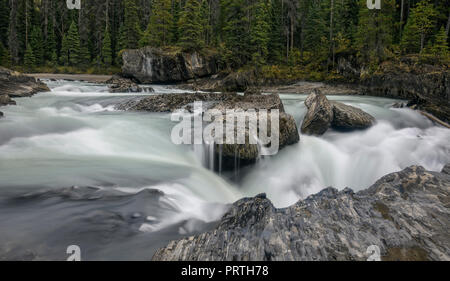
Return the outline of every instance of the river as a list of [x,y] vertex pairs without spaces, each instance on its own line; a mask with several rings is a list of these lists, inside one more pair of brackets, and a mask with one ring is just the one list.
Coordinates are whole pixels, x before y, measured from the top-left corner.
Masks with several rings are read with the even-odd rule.
[[[115,110],[114,105],[132,98],[135,94],[108,93],[106,85],[58,80],[46,81],[52,92],[40,93],[31,98],[16,99],[18,105],[2,107],[5,117],[0,120],[0,259],[63,260],[67,258],[66,250],[69,245],[79,245],[83,260],[149,260],[156,249],[165,245],[171,240],[209,230],[227,209],[227,205],[243,197],[265,192],[277,207],[285,207],[328,186],[360,190],[368,187],[381,177],[411,165],[421,165],[430,170],[439,171],[446,163],[450,163],[450,130],[437,126],[414,110],[390,108],[397,100],[362,96],[329,96],[329,100],[337,100],[360,108],[374,116],[378,122],[368,130],[352,132],[339,132],[330,130],[322,137],[301,136],[298,144],[285,148],[274,157],[261,158],[253,167],[246,167],[239,171],[239,178],[233,181],[227,173],[220,175],[208,169],[196,149],[189,146],[177,146],[171,142],[170,135],[173,125],[169,114],[125,112]],[[307,95],[281,94],[287,112],[295,117],[298,127],[307,111],[303,103]],[[155,92],[168,94],[183,91],[170,86],[154,85]]]

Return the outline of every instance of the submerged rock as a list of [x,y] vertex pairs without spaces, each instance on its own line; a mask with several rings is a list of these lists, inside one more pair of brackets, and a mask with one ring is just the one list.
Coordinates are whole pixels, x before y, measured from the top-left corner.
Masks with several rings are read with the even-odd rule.
[[213,75],[217,72],[217,59],[214,53],[209,54],[206,50],[202,53],[194,51],[192,52],[183,52],[173,49],[163,49],[151,47],[140,48],[142,49],[125,50],[122,55],[123,61],[122,73],[128,77],[133,77],[141,83],[161,83],[185,81],[192,79]]
[[338,129],[346,130],[361,129],[365,129],[373,125],[375,118],[369,114],[358,108],[353,107],[339,102],[331,102],[333,109],[333,120],[331,124],[333,128]]
[[380,249],[381,260],[450,260],[450,237],[448,233],[450,226],[450,210],[448,206],[450,191],[450,175],[442,173],[426,171],[423,167],[413,166],[402,171],[384,176],[368,189],[355,193],[349,189],[339,191],[333,188],[327,188],[317,194],[300,201],[288,208],[277,209],[265,195],[242,199],[232,205],[230,209],[222,218],[214,230],[195,236],[171,242],[164,248],[157,251],[152,259],[158,261],[278,261],[333,260],[367,260],[372,254],[369,247]]
[[304,104],[308,107],[308,111],[305,117],[301,128],[301,132],[305,134],[312,135],[322,135],[327,131],[330,126],[333,119],[333,109],[331,105],[326,96],[318,91],[313,91],[313,93],[309,95]]
[[0,111],[0,118],[4,116],[3,112]]
[[109,92],[114,93],[128,93],[147,92],[154,92],[153,88],[149,87],[142,88],[136,83],[130,79],[122,77],[118,75],[115,75],[105,83],[110,84],[108,87],[109,88]]
[[26,97],[31,96],[39,92],[44,91],[51,91],[44,83],[33,77],[27,76],[15,71],[13,71],[3,67],[0,67],[0,93],[4,95],[6,94],[10,97]]
[[10,95],[4,94],[2,95],[0,95],[0,106],[7,105],[14,105],[17,103],[8,96]]

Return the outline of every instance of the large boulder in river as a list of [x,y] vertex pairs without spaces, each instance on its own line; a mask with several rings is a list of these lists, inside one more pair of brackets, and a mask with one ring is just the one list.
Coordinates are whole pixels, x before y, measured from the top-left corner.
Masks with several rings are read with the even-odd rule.
[[131,79],[122,77],[123,76],[118,75],[114,75],[113,77],[106,81],[106,84],[108,84],[109,92],[114,93],[129,93],[150,92],[154,92],[153,88],[149,87],[142,87],[140,86],[135,82]]
[[[245,135],[245,143],[220,144],[216,141],[215,148],[215,168],[225,170],[232,170],[255,162],[261,154],[261,149],[267,149],[260,144],[250,142],[251,132],[248,121],[244,124],[237,122],[238,118],[253,110],[257,115],[258,122],[261,121],[261,113],[265,114],[263,110],[267,110],[267,137],[272,137],[271,126],[271,118],[274,110],[278,110],[279,114],[278,125],[279,132],[276,136],[278,137],[278,149],[299,142],[299,135],[295,119],[291,116],[285,113],[282,101],[277,94],[263,95],[259,94],[251,95],[241,95],[234,93],[185,93],[181,94],[172,94],[154,95],[128,101],[115,107],[120,110],[146,111],[153,112],[173,112],[177,110],[185,110],[189,112],[193,112],[193,103],[201,101],[203,106],[202,110],[204,114],[213,110],[221,115],[219,120],[225,129],[226,117],[234,116],[235,124],[232,132],[236,137],[239,131]],[[212,120],[216,120],[215,115]],[[230,116],[230,110],[233,111]],[[259,135],[259,127],[257,132]]]
[[423,167],[413,166],[402,171],[384,176],[368,189],[356,193],[349,189],[339,191],[330,187],[287,208],[277,209],[265,195],[242,199],[236,202],[211,231],[174,241],[156,252],[152,259],[156,261],[327,261],[331,260],[364,261],[371,257],[375,249],[379,249],[380,259],[388,261],[441,260],[450,260],[450,239],[448,231],[450,227],[450,175],[442,173],[427,171]]
[[308,107],[308,111],[305,117],[300,131],[304,134],[313,135],[322,135],[327,131],[330,126],[333,119],[333,109],[331,104],[326,97],[319,91],[315,91],[309,95],[304,104]]
[[344,130],[365,129],[373,125],[375,118],[369,114],[358,108],[353,107],[339,102],[331,102],[333,108],[333,112],[334,116],[331,124],[333,128],[337,129]]
[[13,71],[3,67],[0,67],[0,94],[2,95],[6,94],[10,97],[26,97],[34,95],[38,92],[45,91],[50,91],[48,87],[44,83],[37,79],[33,77],[27,76],[15,71]]
[[375,118],[360,109],[338,102],[330,102],[319,90],[315,90],[305,99],[305,104],[308,109],[307,113],[304,118],[301,130],[303,134],[314,135],[322,135],[331,127],[338,130],[352,130],[365,129],[373,125]]
[[217,72],[217,58],[214,52],[206,50],[199,52],[197,51],[185,52],[172,48],[163,49],[151,47],[145,47],[140,49],[132,49],[123,51],[122,56],[123,61],[122,74],[127,77],[132,77],[136,79],[141,83],[166,83],[183,81],[212,75]]

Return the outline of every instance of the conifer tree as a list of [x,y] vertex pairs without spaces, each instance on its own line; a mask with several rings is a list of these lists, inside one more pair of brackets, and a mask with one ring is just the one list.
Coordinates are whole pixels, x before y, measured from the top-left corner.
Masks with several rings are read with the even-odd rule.
[[121,40],[122,40],[121,44],[123,48],[121,49],[130,49],[137,48],[139,43],[141,31],[140,31],[138,14],[136,0],[125,0],[124,3],[125,6],[124,21],[122,28]]
[[266,61],[268,53],[268,44],[270,37],[270,26],[268,22],[269,21],[268,8],[266,5],[264,0],[260,0],[255,3],[253,9],[255,13],[255,17],[251,23],[250,32],[250,39],[252,55],[252,62],[258,66],[263,65]]
[[61,56],[61,61],[66,65],[72,65],[70,66],[76,65],[80,63],[80,40],[76,23],[73,20],[69,29],[64,36],[62,41]]
[[424,48],[426,41],[427,36],[429,36],[435,24],[437,13],[432,3],[430,3],[426,0],[417,3],[415,7],[411,12],[406,25],[404,31],[401,43],[401,46],[404,52],[408,53],[413,52],[421,52]]
[[204,43],[202,39],[203,32],[203,27],[200,15],[201,15],[201,5],[199,0],[187,0],[186,4],[183,11],[181,13],[180,19],[178,24],[179,26],[180,36],[179,43],[183,48],[187,50],[191,50],[198,49],[202,47]]
[[35,56],[34,56],[32,48],[30,44],[28,44],[28,45],[25,52],[24,57],[24,65],[30,68],[32,68],[34,67],[36,63],[35,60]]
[[35,59],[35,65],[39,65],[43,64],[44,60],[44,45],[42,33],[40,28],[36,26],[34,26],[31,33],[30,37],[30,41],[31,47],[32,48]]
[[105,65],[110,66],[112,63],[112,56],[111,39],[110,35],[109,28],[107,27],[104,35],[102,49],[102,55],[103,61]]
[[164,46],[170,43],[172,22],[173,20],[171,12],[171,0],[154,0],[153,5],[152,14],[150,18],[150,21],[146,29],[142,38],[139,43],[140,46],[145,46],[150,45],[156,47]]
[[441,28],[436,35],[434,44],[431,47],[429,51],[434,57],[436,59],[440,62],[444,62],[448,59],[449,53],[447,39],[447,35],[445,30],[443,26]]

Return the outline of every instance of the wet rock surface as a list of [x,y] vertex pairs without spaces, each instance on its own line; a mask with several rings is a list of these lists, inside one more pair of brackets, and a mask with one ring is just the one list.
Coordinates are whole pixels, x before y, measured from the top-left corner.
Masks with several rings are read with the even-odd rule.
[[365,129],[373,125],[376,119],[369,114],[358,108],[352,107],[339,102],[331,102],[333,109],[333,120],[331,124],[333,128],[337,129],[346,130],[361,129]]
[[333,108],[331,104],[328,100],[325,95],[320,92],[316,90],[308,96],[304,104],[308,107],[308,111],[305,117],[301,128],[301,132],[305,134],[312,135],[322,135],[327,131],[330,126],[333,119]]
[[109,92],[114,93],[129,93],[150,92],[154,92],[153,88],[149,87],[144,87],[140,86],[131,79],[125,78],[118,75],[114,75],[112,78],[106,81],[106,84],[109,84],[108,89],[109,87]]
[[0,94],[7,95],[12,98],[17,97],[28,97],[42,91],[50,91],[48,87],[44,83],[33,77],[27,76],[15,71],[13,71],[3,67],[0,67]]
[[314,135],[322,135],[331,127],[338,130],[344,130],[348,131],[352,130],[365,129],[371,126],[375,123],[375,118],[360,109],[338,102],[330,102],[319,90],[315,90],[305,99],[305,104],[308,109],[308,111],[304,119],[301,130],[303,134]]
[[15,105],[16,103],[15,101],[11,99],[9,95],[5,94],[1,95],[0,96],[0,106],[9,105]]
[[217,60],[214,54],[210,54],[195,52],[182,52],[175,50],[168,50],[150,47],[124,51],[122,56],[123,60],[122,74],[127,77],[132,77],[136,79],[141,83],[163,83],[185,81],[191,79],[213,75],[217,72]]
[[[261,144],[250,142],[255,137],[252,133],[260,134],[259,128],[254,129],[249,126],[249,122],[241,123],[237,121],[240,117],[247,118],[250,111],[254,112],[259,123],[262,116],[266,117],[268,132],[264,136],[272,137],[271,130],[272,110],[278,110],[279,114],[278,121],[279,135],[278,133],[279,149],[281,149],[288,145],[294,144],[299,141],[299,135],[295,119],[291,116],[285,113],[283,103],[277,94],[262,95],[257,93],[242,95],[234,93],[185,93],[181,94],[172,94],[154,95],[139,99],[126,102],[117,106],[119,110],[143,111],[156,112],[174,112],[177,110],[184,110],[188,112],[194,112],[194,102],[203,102],[202,112],[218,112],[221,116],[217,120],[226,129],[226,117],[234,116],[235,124],[230,133],[234,135],[237,140],[238,133],[243,133],[245,138],[244,142],[240,143],[236,142],[229,144],[223,141],[223,145],[216,141],[214,165],[217,169],[224,170],[231,170],[243,166],[255,163],[261,153]],[[211,121],[216,122],[217,117],[211,113]],[[235,111],[230,114],[230,110]]]
[[448,232],[450,225],[449,195],[450,191],[450,175],[446,173],[430,172],[419,166],[412,166],[402,171],[384,176],[368,189],[355,193],[349,189],[339,191],[333,188],[327,188],[320,192],[285,209],[277,209],[265,195],[242,199],[232,205],[230,209],[222,218],[214,230],[198,235],[170,242],[166,247],[157,251],[152,260],[173,261],[177,260],[192,261],[200,260],[205,261],[243,261],[247,260],[260,261],[346,260],[367,260],[371,254],[367,249],[373,245],[380,248],[381,260],[450,260],[450,236]]

